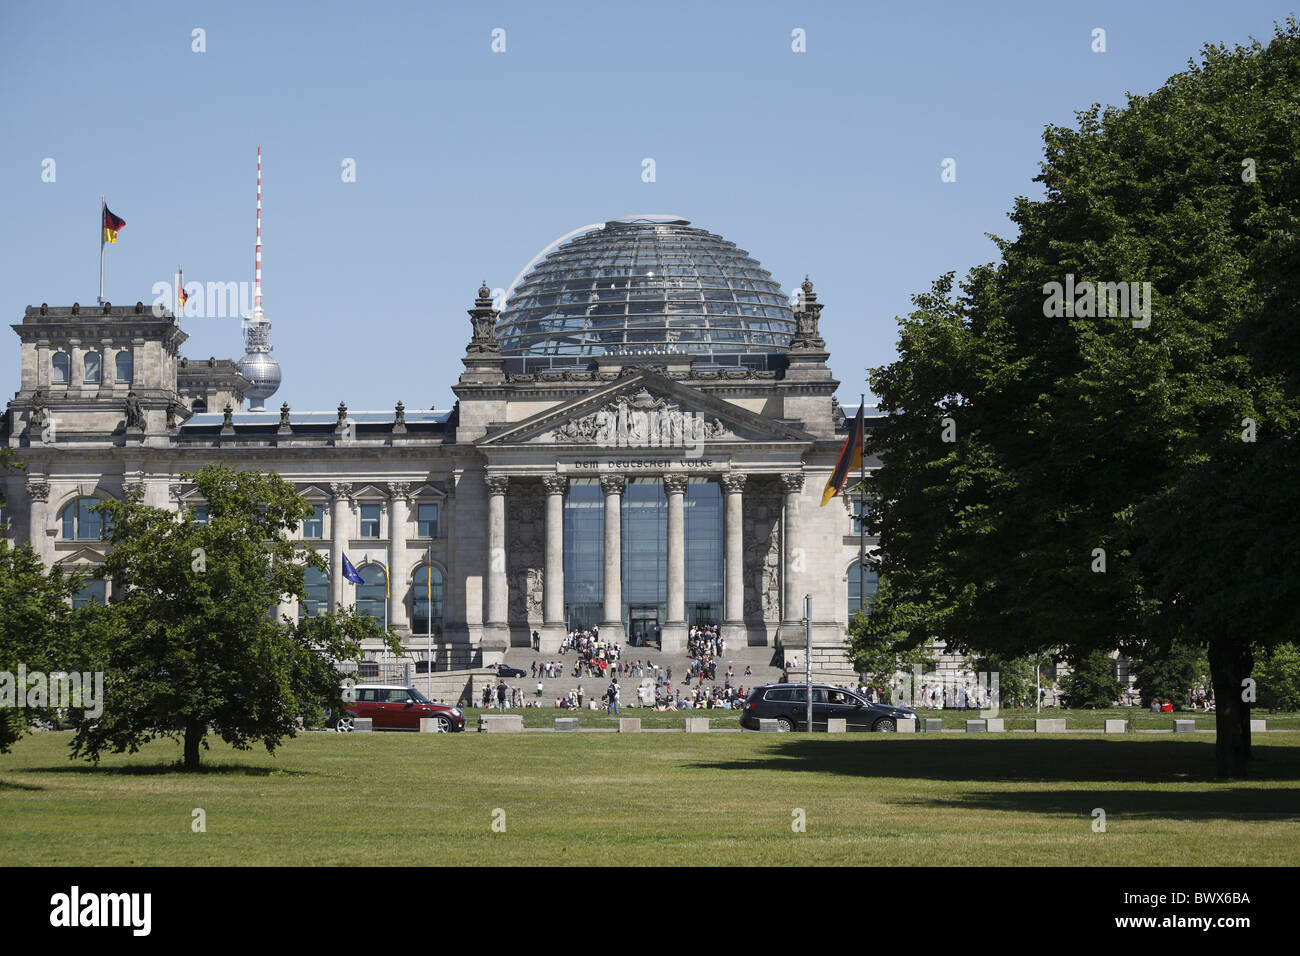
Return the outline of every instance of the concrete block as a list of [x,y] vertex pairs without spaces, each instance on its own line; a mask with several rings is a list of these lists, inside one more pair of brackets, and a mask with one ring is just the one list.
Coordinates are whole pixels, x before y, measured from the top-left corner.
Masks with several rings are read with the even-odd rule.
[[1250,719],[1250,730],[1252,733],[1261,732],[1267,731],[1266,720],[1262,719]]
[[941,732],[943,728],[943,722],[941,718],[925,718],[924,728],[926,732]]
[[847,722],[846,718],[828,718],[827,732],[832,733],[847,733]]
[[988,732],[1005,732],[1004,722],[1004,718],[990,718],[986,720]]
[[685,719],[685,729],[687,733],[707,733],[709,730],[710,719],[706,718],[689,717]]
[[641,732],[641,718],[620,718],[619,723],[619,733]]
[[1063,718],[1055,718],[1041,719],[1035,719],[1035,732],[1042,733],[1061,733],[1066,732],[1066,720]]
[[579,719],[572,717],[555,718],[554,723],[554,729],[557,731],[575,731],[579,729]]
[[478,732],[497,733],[523,733],[523,722],[522,715],[506,715],[483,715],[479,717]]
[[760,718],[758,721],[760,732],[779,732],[779,725],[777,720]]
[[901,718],[896,721],[897,727],[897,732],[902,733],[917,733],[917,718]]
[[1174,733],[1186,733],[1195,732],[1196,725],[1194,720],[1186,719],[1175,719],[1173,722],[1173,729]]
[[355,718],[353,722],[354,726],[354,732],[373,732],[373,718]]
[[1104,723],[1104,729],[1106,734],[1117,733],[1126,733],[1129,728],[1129,721],[1122,719],[1106,719]]
[[439,727],[439,722],[437,718],[420,718],[419,729],[419,733],[436,733],[440,732]]
[[987,721],[982,719],[977,719],[973,720],[965,720],[966,733],[982,733],[988,731]]

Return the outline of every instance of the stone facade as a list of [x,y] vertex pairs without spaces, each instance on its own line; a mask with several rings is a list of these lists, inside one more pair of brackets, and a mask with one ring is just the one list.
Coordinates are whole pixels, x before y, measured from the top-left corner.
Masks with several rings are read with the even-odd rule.
[[[425,658],[428,637],[412,630],[416,576],[431,562],[443,586],[433,654],[440,667],[491,664],[539,631],[543,650],[556,649],[564,628],[563,503],[573,478],[599,478],[608,517],[603,555],[606,583],[621,580],[617,510],[631,478],[662,480],[669,518],[665,651],[683,643],[680,501],[687,478],[718,483],[725,513],[723,629],[729,639],[757,646],[804,645],[803,596],[812,595],[817,667],[838,675],[846,668],[847,572],[859,549],[850,513],[839,501],[821,508],[820,497],[847,435],[823,341],[817,334],[818,304],[808,285],[799,311],[801,336],[774,370],[693,366],[688,355],[598,356],[592,368],[553,374],[507,374],[492,332],[496,314],[484,289],[470,311],[471,333],[451,410],[331,411],[239,411],[248,386],[230,360],[187,360],[179,354],[186,337],[173,316],[137,307],[29,307],[15,329],[21,342],[21,388],[8,406],[1,434],[29,469],[1,477],[9,538],[30,544],[47,564],[94,565],[103,561],[105,543],[62,520],[79,500],[138,494],[146,504],[173,509],[202,506],[181,476],[216,461],[278,473],[321,509],[320,536],[303,541],[330,560],[330,607],[354,604],[357,590],[340,573],[343,553],[359,568],[382,563],[392,576],[387,618],[415,661]],[[606,587],[607,636],[622,640],[627,611],[616,588]],[[438,509],[431,535],[418,526],[422,507]]]

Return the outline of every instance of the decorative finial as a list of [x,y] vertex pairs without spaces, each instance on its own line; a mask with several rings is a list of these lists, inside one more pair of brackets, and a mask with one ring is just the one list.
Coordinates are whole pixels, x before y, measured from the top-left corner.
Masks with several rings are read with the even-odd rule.
[[347,405],[342,401],[340,401],[337,411],[338,418],[337,419],[336,427],[343,428],[346,426],[347,412]]
[[399,399],[395,407],[395,424],[405,425],[404,409],[404,405]]
[[285,401],[280,408],[280,427],[290,427],[290,407]]
[[798,304],[795,310],[796,330],[789,347],[795,351],[820,351],[825,349],[825,342],[819,332],[819,315],[823,305],[817,301],[810,278],[806,275],[801,287]]
[[224,406],[223,413],[223,427],[233,427],[233,410],[231,405],[229,402]]
[[490,291],[485,280],[479,289],[474,308],[468,311],[472,326],[472,337],[467,349],[467,353],[500,353],[500,346],[496,338],[495,329],[498,312],[494,310]]

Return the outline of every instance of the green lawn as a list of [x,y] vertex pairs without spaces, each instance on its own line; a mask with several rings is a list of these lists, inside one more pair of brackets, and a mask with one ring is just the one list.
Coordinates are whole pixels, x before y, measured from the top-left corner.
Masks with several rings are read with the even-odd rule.
[[[601,734],[451,735],[310,733],[289,742],[275,757],[260,751],[237,753],[218,743],[204,757],[208,772],[188,776],[170,769],[180,749],[158,742],[137,755],[108,757],[98,770],[67,759],[67,732],[29,736],[0,760],[0,856],[9,864],[620,864],[791,864],[1300,865],[1300,732],[1260,737],[1254,778],[1243,783],[1212,780],[1212,737],[1091,737],[744,734]],[[193,809],[205,810],[207,833],[190,832]],[[1093,832],[1093,808],[1107,812],[1106,833]],[[795,809],[806,812],[806,833],[791,832]],[[505,832],[492,832],[493,811],[504,809]]]

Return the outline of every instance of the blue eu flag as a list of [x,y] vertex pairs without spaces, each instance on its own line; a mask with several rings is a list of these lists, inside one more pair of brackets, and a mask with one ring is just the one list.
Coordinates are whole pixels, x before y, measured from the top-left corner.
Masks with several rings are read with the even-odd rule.
[[352,564],[344,553],[342,557],[342,568],[345,579],[355,584],[364,584],[364,580]]

